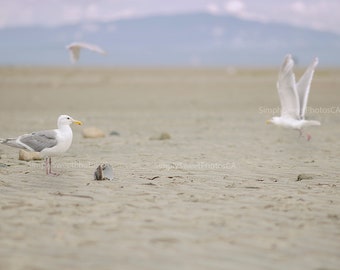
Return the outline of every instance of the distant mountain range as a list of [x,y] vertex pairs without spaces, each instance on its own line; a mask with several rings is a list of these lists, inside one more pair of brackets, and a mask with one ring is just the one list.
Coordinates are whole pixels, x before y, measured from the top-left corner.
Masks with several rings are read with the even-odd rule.
[[90,52],[81,51],[79,65],[120,66],[246,66],[255,67],[278,66],[287,52],[292,53],[297,60],[298,64],[307,65],[315,55],[320,58],[320,66],[340,66],[340,35],[282,24],[274,23],[264,23],[255,21],[245,20],[230,16],[219,16],[203,13],[190,14],[168,15],[129,19],[102,23],[97,22],[56,27],[32,27],[10,28],[0,30],[0,65],[50,65],[65,66],[70,65],[69,56],[64,46],[74,41],[83,41],[99,45],[109,53],[106,57]]

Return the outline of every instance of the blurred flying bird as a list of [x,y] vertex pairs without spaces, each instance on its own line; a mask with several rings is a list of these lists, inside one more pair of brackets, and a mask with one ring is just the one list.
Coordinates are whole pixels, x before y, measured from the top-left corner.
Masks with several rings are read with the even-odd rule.
[[91,44],[82,42],[74,42],[66,46],[66,49],[68,49],[70,53],[71,62],[74,63],[78,62],[80,54],[80,50],[83,49],[88,49],[88,50],[96,52],[103,55],[107,54],[103,49],[96,45]]

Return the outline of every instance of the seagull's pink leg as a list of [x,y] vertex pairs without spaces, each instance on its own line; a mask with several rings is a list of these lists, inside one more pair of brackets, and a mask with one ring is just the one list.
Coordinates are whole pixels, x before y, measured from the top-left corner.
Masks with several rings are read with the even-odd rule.
[[52,170],[51,163],[51,157],[48,158],[49,162],[49,174],[53,173],[50,171]]
[[300,137],[304,136],[308,142],[309,141],[311,140],[311,135],[307,133],[304,133],[302,129],[299,129],[300,136],[298,137]]
[[50,174],[49,173],[48,162],[48,157],[45,157],[45,165],[46,175]]
[[307,141],[310,141],[311,139],[311,135],[307,133],[304,133],[302,129],[299,129],[299,138],[303,136],[304,137],[305,137]]
[[53,176],[57,176],[60,174],[52,172],[51,157],[48,157],[48,161],[49,167],[47,174]]

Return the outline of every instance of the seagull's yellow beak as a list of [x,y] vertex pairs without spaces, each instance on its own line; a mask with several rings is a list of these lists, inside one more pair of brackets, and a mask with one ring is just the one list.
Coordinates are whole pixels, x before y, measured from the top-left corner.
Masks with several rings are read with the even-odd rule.
[[74,123],[78,125],[82,125],[82,122],[77,120],[73,120],[73,124]]
[[266,124],[271,124],[271,120],[266,120]]

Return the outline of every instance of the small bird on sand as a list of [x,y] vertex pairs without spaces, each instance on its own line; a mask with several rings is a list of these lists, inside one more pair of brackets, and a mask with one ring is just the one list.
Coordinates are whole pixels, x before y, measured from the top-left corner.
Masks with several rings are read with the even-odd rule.
[[[312,78],[316,67],[318,63],[318,59],[316,57],[296,84],[294,72],[293,71],[294,62],[291,55],[289,53],[285,58],[283,63],[280,69],[277,83],[277,87],[281,105],[281,116],[272,118],[266,122],[287,128],[299,130],[300,136],[304,135],[303,127],[312,126],[319,126],[321,122],[313,120],[306,120],[305,115]],[[305,134],[307,141],[311,140],[311,135]]]
[[58,117],[57,124],[58,128],[53,130],[44,130],[22,135],[16,138],[0,139],[0,143],[13,147],[19,148],[35,152],[39,152],[42,157],[45,157],[45,166],[47,175],[59,175],[52,172],[51,163],[51,156],[59,155],[67,151],[71,145],[73,136],[72,128],[69,126],[73,123],[80,125],[82,124],[79,120],[74,120],[71,116],[65,115],[61,115]]

